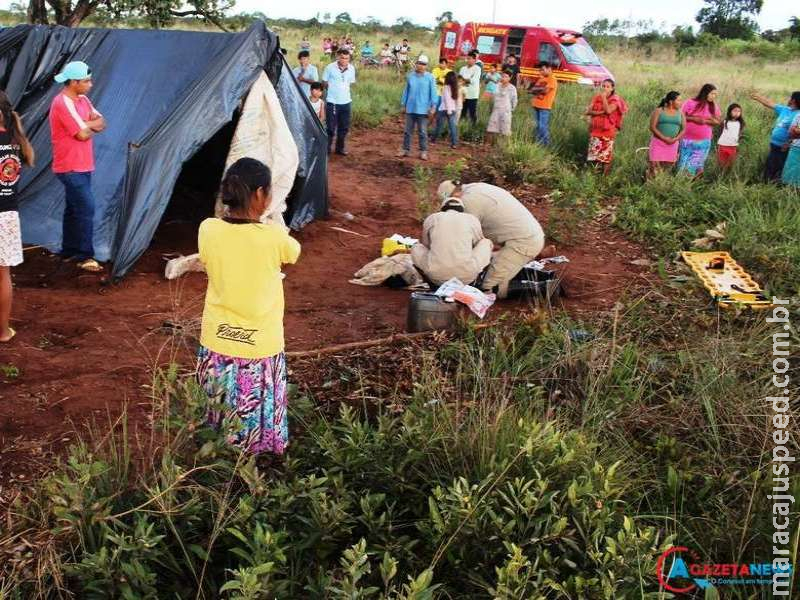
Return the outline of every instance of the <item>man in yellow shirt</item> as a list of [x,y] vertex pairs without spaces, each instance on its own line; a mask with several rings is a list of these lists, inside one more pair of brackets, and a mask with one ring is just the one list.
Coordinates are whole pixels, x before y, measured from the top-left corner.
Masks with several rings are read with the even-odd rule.
[[552,71],[552,67],[548,62],[543,62],[538,65],[540,76],[529,90],[533,95],[532,104],[536,126],[536,141],[543,146],[548,146],[550,143],[550,134],[549,130],[550,116],[557,92],[558,83]]
[[449,68],[448,60],[445,58],[440,58],[439,64],[431,70],[433,76],[437,87],[437,92],[440,98],[442,95],[445,76],[453,70]]

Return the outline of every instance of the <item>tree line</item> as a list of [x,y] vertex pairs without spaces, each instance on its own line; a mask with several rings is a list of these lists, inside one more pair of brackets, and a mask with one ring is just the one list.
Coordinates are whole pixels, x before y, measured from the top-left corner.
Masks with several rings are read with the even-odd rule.
[[756,19],[763,7],[763,0],[704,0],[704,4],[695,17],[700,29],[696,32],[692,26],[678,26],[668,33],[664,25],[658,26],[652,20],[598,19],[588,22],[584,26],[584,34],[596,38],[620,38],[633,39],[646,43],[657,41],[675,41],[679,46],[693,45],[700,36],[714,36],[722,40],[729,39],[752,40],[758,37],[774,42],[800,40],[800,16],[790,17],[785,28],[776,30],[770,29],[761,32]]

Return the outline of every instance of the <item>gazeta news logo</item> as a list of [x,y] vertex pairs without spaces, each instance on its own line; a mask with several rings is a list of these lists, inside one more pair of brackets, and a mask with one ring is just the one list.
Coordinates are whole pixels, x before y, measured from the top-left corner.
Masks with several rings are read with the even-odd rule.
[[793,566],[775,567],[770,562],[730,563],[722,563],[703,561],[697,552],[686,547],[674,546],[663,552],[657,560],[656,571],[660,586],[665,590],[680,594],[688,594],[697,589],[703,590],[712,587],[742,585],[760,586],[771,585],[774,573],[791,574]]

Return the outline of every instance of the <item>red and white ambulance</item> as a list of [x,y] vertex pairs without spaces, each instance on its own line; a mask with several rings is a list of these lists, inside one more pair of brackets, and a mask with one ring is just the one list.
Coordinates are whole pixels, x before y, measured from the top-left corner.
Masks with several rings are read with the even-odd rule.
[[581,33],[572,30],[531,26],[516,26],[470,22],[463,25],[450,21],[443,26],[439,55],[452,61],[463,58],[472,50],[477,50],[480,62],[502,64],[509,53],[519,57],[519,79],[523,81],[535,79],[538,75],[537,65],[541,62],[548,62],[554,66],[553,73],[559,81],[598,86],[603,79],[613,78]]

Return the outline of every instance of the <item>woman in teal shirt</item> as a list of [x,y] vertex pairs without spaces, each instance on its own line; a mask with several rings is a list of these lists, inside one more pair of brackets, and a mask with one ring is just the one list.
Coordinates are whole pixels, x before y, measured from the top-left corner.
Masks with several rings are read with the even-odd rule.
[[685,117],[680,109],[681,105],[680,93],[676,91],[670,91],[664,98],[653,112],[650,119],[650,130],[652,134],[649,150],[650,167],[648,171],[649,177],[665,168],[671,168],[677,160],[679,149],[679,141],[683,135],[685,128]]

